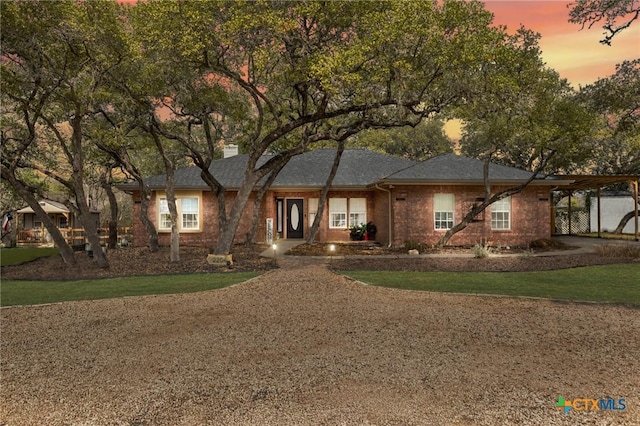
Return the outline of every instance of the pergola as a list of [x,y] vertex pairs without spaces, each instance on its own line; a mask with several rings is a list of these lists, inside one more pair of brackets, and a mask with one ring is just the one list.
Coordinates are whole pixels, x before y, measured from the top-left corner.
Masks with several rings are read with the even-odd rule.
[[571,229],[571,196],[573,192],[581,190],[592,189],[597,189],[598,209],[597,213],[598,221],[598,237],[601,237],[601,188],[608,185],[619,183],[628,183],[632,185],[633,189],[633,195],[636,202],[634,218],[634,232],[636,241],[640,241],[638,209],[637,204],[639,189],[638,183],[640,179],[640,175],[558,175],[553,178],[564,181],[562,186],[556,189],[568,192],[569,198],[568,209],[569,207],[569,229]]

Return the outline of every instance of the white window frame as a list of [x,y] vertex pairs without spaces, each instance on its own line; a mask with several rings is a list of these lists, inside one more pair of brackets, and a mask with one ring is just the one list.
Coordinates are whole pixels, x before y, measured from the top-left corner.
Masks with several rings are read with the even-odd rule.
[[170,212],[168,208],[168,202],[165,196],[159,199],[158,208],[158,231],[171,231],[171,223]]
[[[202,204],[202,199],[200,194],[193,194],[184,194],[176,195],[176,207],[178,215],[178,228],[179,232],[201,232],[202,226],[201,218]],[[171,231],[171,226],[170,213],[168,207],[168,202],[165,194],[159,194],[158,199],[158,213],[157,217],[158,231],[163,232],[167,232]],[[188,203],[185,203],[185,209],[183,212],[183,200],[192,199],[196,200],[197,210],[189,209]]]
[[311,228],[315,219],[317,215],[319,200],[318,198],[309,198],[308,201],[307,205],[308,211],[308,227]]
[[[180,223],[180,229],[185,230],[192,231],[200,229],[200,212],[199,201],[198,197],[182,197],[180,200],[180,209],[179,211],[181,220]],[[189,203],[185,203],[186,200],[195,200],[195,210],[192,209],[193,206],[189,206]]]
[[347,229],[347,198],[330,198],[329,203],[329,229]]
[[438,231],[445,231],[451,229],[455,222],[455,198],[454,194],[434,194],[434,229]]
[[511,230],[511,197],[509,196],[495,202],[491,204],[491,230]]
[[349,198],[349,227],[355,226],[359,226],[367,223],[367,199],[363,197],[364,198]]

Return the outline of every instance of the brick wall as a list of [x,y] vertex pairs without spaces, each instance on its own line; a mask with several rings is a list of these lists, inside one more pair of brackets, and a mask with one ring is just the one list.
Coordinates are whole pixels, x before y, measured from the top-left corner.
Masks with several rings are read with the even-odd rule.
[[[210,191],[204,191],[197,194],[201,196],[202,205],[200,209],[201,219],[200,217],[201,229],[197,231],[182,232],[180,236],[180,244],[187,246],[212,247],[218,239],[218,207],[216,199]],[[139,191],[135,191],[132,197],[134,201],[134,220],[133,225],[134,245],[138,247],[145,246],[148,244],[145,227],[140,219],[140,210],[141,208]],[[158,196],[158,192],[153,192],[152,197],[149,203],[149,216],[157,228],[158,224],[157,200]],[[170,231],[163,231],[158,231],[159,246],[170,246]],[[180,197],[186,195],[193,195],[194,192],[187,193],[176,191],[176,197]],[[248,230],[244,230],[244,234],[239,234],[239,236],[244,236]],[[235,197],[231,194],[231,201]],[[248,220],[243,217],[244,223]]]
[[[392,189],[391,196],[393,220],[393,245],[402,246],[407,240],[431,245],[436,243],[446,231],[434,230],[433,197],[439,193],[455,193],[455,212],[454,221],[458,222],[470,208],[476,198],[483,196],[483,188],[479,186],[457,186],[453,185],[425,186],[398,186]],[[450,240],[450,245],[469,245],[488,240],[493,244],[512,245],[527,245],[530,241],[541,238],[547,238],[551,235],[549,189],[544,187],[529,187],[519,194],[513,195],[511,205],[511,230],[491,231],[491,206],[485,211],[483,219],[472,223]],[[330,191],[327,198],[367,198],[367,221],[372,221],[377,227],[376,240],[386,246],[389,241],[389,222],[388,193],[380,190],[368,191]],[[181,234],[181,245],[213,247],[218,239],[218,208],[216,199],[210,191],[203,191],[201,195],[201,230],[197,232],[185,232]],[[264,242],[266,238],[266,218],[273,218],[275,235],[277,213],[276,208],[276,199],[304,199],[303,227],[306,239],[310,225],[308,212],[309,198],[319,198],[321,191],[269,191],[263,199],[255,242]],[[327,205],[324,213],[316,240],[326,242],[349,241],[349,229],[329,229],[329,210]],[[147,246],[146,230],[139,219],[140,203],[139,191],[133,194],[134,206],[134,245]],[[235,243],[245,242],[253,220],[253,195],[247,204],[245,213],[241,217]],[[157,211],[156,192],[149,205],[149,215],[157,225]],[[159,232],[159,245],[166,246],[170,245],[170,232]],[[228,198],[227,209],[228,213],[235,198],[235,193],[227,193]],[[284,235],[286,239],[286,206],[285,202]],[[502,189],[495,186],[494,190]]]
[[[276,208],[276,199],[281,199],[285,200],[284,213],[284,231],[283,238],[286,238],[286,199],[303,199],[304,205],[303,225],[304,227],[304,238],[307,238],[311,224],[308,212],[310,198],[320,198],[320,190],[315,191],[271,191],[265,196],[264,211],[262,222],[268,217],[274,217],[274,229],[277,215]],[[349,232],[347,228],[339,229],[329,228],[329,207],[326,205],[324,211],[316,238],[316,241],[329,242],[349,241]],[[375,209],[376,199],[374,191],[329,191],[327,199],[334,198],[367,198],[367,220],[376,222]],[[258,235],[264,239],[265,232],[264,231]],[[257,241],[262,241],[258,237]]]
[[377,228],[376,240],[385,246],[389,244],[389,193],[378,190],[373,194],[373,214],[372,219]]
[[[394,215],[394,232],[393,245],[404,245],[407,240],[432,245],[438,242],[445,230],[436,230],[434,226],[434,217],[433,200],[435,194],[455,194],[454,224],[459,222],[470,209],[477,198],[482,197],[484,191],[481,186],[465,186],[444,185],[440,186],[398,186],[392,190],[392,199]],[[449,243],[451,245],[471,245],[487,240],[492,244],[527,246],[530,241],[541,238],[549,238],[551,234],[550,219],[549,188],[529,187],[519,194],[513,195],[511,203],[511,230],[491,231],[491,207],[489,207],[477,221],[471,223],[467,228],[453,236]],[[497,191],[504,188],[494,187],[493,191]]]

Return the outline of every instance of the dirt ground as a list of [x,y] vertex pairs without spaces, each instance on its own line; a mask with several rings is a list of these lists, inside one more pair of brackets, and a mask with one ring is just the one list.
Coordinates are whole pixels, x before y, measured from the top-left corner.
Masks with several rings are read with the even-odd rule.
[[[189,294],[136,297],[1,309],[0,422],[4,425],[384,425],[640,425],[640,310],[617,305],[568,303],[520,298],[452,295],[364,286],[329,271],[326,259],[308,258],[277,259],[280,267],[244,284],[218,290]],[[625,402],[626,410],[572,410],[566,414],[554,407],[560,395],[568,400],[610,398]]]
[[26,264],[2,267],[2,278],[7,279],[40,280],[67,280],[91,278],[101,278],[121,276],[175,274],[229,271],[264,271],[273,267],[273,262],[269,259],[260,256],[260,252],[267,247],[262,245],[235,245],[234,250],[234,263],[232,267],[209,265],[206,260],[209,249],[198,247],[180,247],[180,261],[171,263],[169,249],[162,246],[158,252],[152,253],[146,248],[125,248],[108,251],[107,256],[110,265],[108,269],[98,268],[93,258],[88,257],[83,251],[75,254],[77,265],[71,266],[64,263],[61,256],[55,256],[37,259]]
[[[559,256],[532,256],[532,253],[563,253],[573,248],[555,242],[533,252],[519,248],[502,248],[493,252],[501,255],[510,254],[514,256],[477,259],[471,257],[471,249],[467,247],[456,247],[438,251],[431,249],[421,253],[436,254],[440,257],[408,257],[406,248],[384,248],[372,243],[338,244],[332,264],[334,270],[402,270],[445,271],[516,271],[549,270],[592,265],[629,262],[639,262],[640,258],[616,257],[604,257],[594,253],[566,254]],[[258,244],[254,245],[236,245],[233,249],[234,266],[230,267],[209,265],[206,260],[208,252],[205,248],[181,247],[181,259],[177,262],[171,262],[168,248],[161,248],[159,252],[152,253],[145,248],[127,248],[108,251],[109,269],[98,268],[93,260],[83,252],[76,253],[77,266],[66,265],[60,256],[42,258],[22,265],[3,267],[1,274],[3,279],[44,280],[66,280],[123,276],[209,272],[245,271],[249,270],[264,271],[274,268],[272,260],[259,255],[269,246]],[[298,256],[328,256],[328,244],[305,245],[292,248],[287,254]],[[381,262],[380,256],[386,256]],[[394,261],[389,261],[389,255]]]

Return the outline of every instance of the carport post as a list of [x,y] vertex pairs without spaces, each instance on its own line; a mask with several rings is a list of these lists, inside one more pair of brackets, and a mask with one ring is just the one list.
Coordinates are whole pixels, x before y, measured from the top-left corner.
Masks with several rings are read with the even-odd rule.
[[597,208],[597,232],[598,238],[602,238],[601,231],[601,189],[599,186],[597,189],[597,203],[598,201]]
[[633,209],[634,207],[635,231],[635,241],[640,241],[639,234],[639,227],[638,206],[638,181],[636,180],[634,181],[632,181],[632,182],[634,189],[634,204]]
[[569,190],[568,197],[568,234],[572,236],[572,192],[573,191]]

